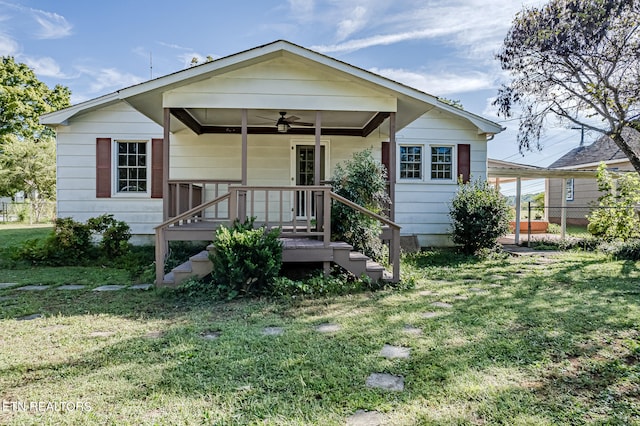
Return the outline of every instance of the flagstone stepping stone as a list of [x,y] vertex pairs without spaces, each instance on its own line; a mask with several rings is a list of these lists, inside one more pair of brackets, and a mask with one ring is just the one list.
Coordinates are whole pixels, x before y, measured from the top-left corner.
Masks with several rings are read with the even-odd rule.
[[464,295],[457,295],[452,298],[455,300],[467,300],[468,298],[468,296]]
[[56,288],[59,290],[80,290],[85,288],[87,286],[83,285],[75,285],[71,284],[69,285],[63,285]]
[[116,334],[115,332],[109,331],[95,331],[91,333],[88,335],[91,337],[110,337]]
[[315,330],[321,333],[327,333],[336,332],[341,330],[341,326],[339,324],[329,323],[324,323],[326,324],[321,324],[317,326],[316,326]]
[[426,291],[421,291],[418,293],[420,296],[424,296],[426,297],[431,296],[435,296],[438,294],[434,292],[429,290],[424,290]]
[[284,333],[284,329],[281,327],[266,327],[262,330],[262,334],[268,336],[276,336],[281,335]]
[[507,277],[502,275],[492,275],[490,278],[493,280],[503,280],[507,279]]
[[123,285],[104,285],[93,289],[93,291],[103,292],[110,291],[116,291],[125,288],[125,286]]
[[2,296],[1,298],[0,296],[0,301],[2,301],[13,300],[14,298],[10,296]]
[[371,411],[357,410],[354,414],[347,418],[346,425],[349,426],[381,426],[385,424],[386,420],[386,416],[376,411]]
[[218,339],[221,335],[221,333],[219,332],[207,332],[201,335],[201,337],[205,340],[214,340]]
[[426,319],[434,318],[440,316],[440,313],[438,312],[423,312],[421,316]]
[[25,291],[42,291],[47,289],[50,287],[47,285],[30,285],[22,287],[21,287],[16,290]]
[[155,285],[151,284],[137,284],[129,287],[130,290],[141,290],[145,291],[150,289]]
[[499,288],[503,286],[500,284],[489,284],[488,287],[493,288]]
[[398,358],[410,358],[410,348],[398,346],[394,346],[385,344],[379,354],[379,356],[384,357],[389,359]]
[[17,283],[0,283],[0,290],[16,286],[19,284]]
[[488,293],[488,291],[480,288],[471,287],[473,288],[469,288],[468,291],[478,294],[484,294]]
[[402,331],[408,334],[413,335],[421,335],[423,331],[420,328],[414,327],[410,325],[405,325]]
[[146,333],[145,337],[153,339],[161,338],[163,336],[163,332],[161,331],[151,331],[147,333]]
[[435,302],[431,303],[432,306],[442,308],[448,309],[453,307],[454,306],[448,303],[442,302],[437,301],[439,302]]
[[404,390],[404,376],[397,376],[385,373],[373,373],[366,379],[366,387],[384,389],[382,390],[396,391],[400,392]]
[[37,314],[32,314],[17,318],[18,321],[27,321],[34,320],[40,318],[44,317],[43,316],[42,314],[36,313]]

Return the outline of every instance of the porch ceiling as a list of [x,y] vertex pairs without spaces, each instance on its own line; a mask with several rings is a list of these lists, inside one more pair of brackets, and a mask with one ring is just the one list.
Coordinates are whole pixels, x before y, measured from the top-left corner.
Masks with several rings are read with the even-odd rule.
[[[172,125],[172,131],[185,126],[197,134],[214,133],[241,133],[241,125],[242,109],[190,108],[171,108],[171,114],[179,122]],[[353,111],[322,111],[321,126],[323,135],[361,136],[365,137],[378,128],[389,116],[389,112]],[[280,117],[280,111],[286,111],[286,117],[294,116],[299,118],[291,123],[287,134],[313,135],[315,131],[315,124],[316,110],[288,110],[284,107],[282,110],[262,109],[247,109],[247,125],[249,134],[277,134],[276,123]]]

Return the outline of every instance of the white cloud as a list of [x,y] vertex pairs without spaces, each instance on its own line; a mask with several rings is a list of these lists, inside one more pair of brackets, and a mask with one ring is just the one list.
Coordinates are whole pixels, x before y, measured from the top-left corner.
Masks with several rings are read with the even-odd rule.
[[55,39],[67,37],[72,33],[72,25],[62,16],[52,12],[48,12],[41,10],[31,9],[34,18],[40,26],[40,29],[37,33],[37,37],[43,39]]
[[487,73],[481,72],[470,72],[458,74],[450,72],[434,72],[424,73],[401,69],[388,68],[384,69],[372,68],[370,71],[384,76],[393,80],[436,96],[440,96],[494,88],[493,77]]
[[18,53],[19,49],[19,44],[11,37],[5,34],[0,33],[0,56],[14,56]]
[[65,75],[62,71],[60,67],[56,61],[52,58],[48,57],[35,58],[27,57],[21,57],[21,60],[34,70],[37,75],[41,77],[52,77],[64,79],[68,79],[73,77]]
[[78,71],[83,75],[87,76],[92,80],[89,84],[89,88],[88,90],[90,94],[99,94],[135,85],[141,83],[145,79],[130,73],[122,72],[114,68],[96,69],[85,67],[77,67]]
[[360,30],[362,28],[367,24],[367,9],[362,6],[357,6],[349,13],[349,17],[339,22],[337,30],[337,36],[338,40],[344,40],[353,33]]

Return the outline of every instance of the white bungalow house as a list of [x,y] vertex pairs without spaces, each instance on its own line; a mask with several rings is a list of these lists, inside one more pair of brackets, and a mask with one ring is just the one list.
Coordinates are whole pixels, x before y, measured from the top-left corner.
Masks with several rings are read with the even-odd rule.
[[285,41],[277,41],[146,82],[43,116],[40,121],[57,131],[57,215],[82,220],[108,212],[129,224],[137,241],[155,239],[159,282],[175,282],[175,276],[164,277],[163,266],[168,240],[210,239],[217,223],[256,215],[257,222],[281,227],[285,243],[285,261],[323,261],[326,267],[332,261],[363,274],[377,267],[363,261],[361,269],[349,263],[358,259],[345,244],[330,241],[330,202],[345,202],[323,185],[339,162],[349,159],[353,153],[368,148],[388,167],[392,204],[388,218],[377,217],[387,228],[385,238],[390,240],[393,279],[399,279],[399,234],[416,236],[421,246],[445,245],[449,242],[448,202],[456,191],[458,177],[487,178],[487,142],[503,129],[498,124],[448,104],[431,95],[354,66]]

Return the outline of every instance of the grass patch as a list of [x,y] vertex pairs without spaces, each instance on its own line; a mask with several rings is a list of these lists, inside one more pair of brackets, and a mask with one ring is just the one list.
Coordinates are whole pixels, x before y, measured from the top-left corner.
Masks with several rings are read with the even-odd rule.
[[[549,256],[505,257],[480,260],[446,251],[431,251],[404,257],[403,272],[416,286],[404,291],[383,290],[373,293],[300,300],[252,299],[223,303],[170,290],[91,292],[100,283],[127,284],[126,271],[106,268],[57,268],[60,277],[44,292],[23,292],[13,288],[0,290],[0,399],[5,402],[78,401],[90,407],[91,411],[39,411],[0,410],[0,424],[306,424],[341,425],[358,409],[384,412],[389,424],[638,424],[640,420],[640,299],[638,262],[612,260],[598,253],[572,252]],[[367,376],[375,371],[405,376],[405,392],[387,392],[364,387]],[[385,343],[411,348],[411,358],[388,360],[377,355]],[[38,268],[20,277],[21,283],[34,284],[56,273]],[[79,281],[84,273],[89,287],[79,291],[56,290],[55,285]],[[327,334],[315,332],[315,326],[325,323],[339,323],[341,330]],[[263,327],[283,327],[283,335],[263,336]],[[18,317],[37,312],[44,317],[31,321],[16,321]],[[405,332],[408,325],[423,331],[418,335]],[[434,301],[452,304],[452,309],[433,306]],[[425,318],[425,312],[437,312],[436,318]]]

